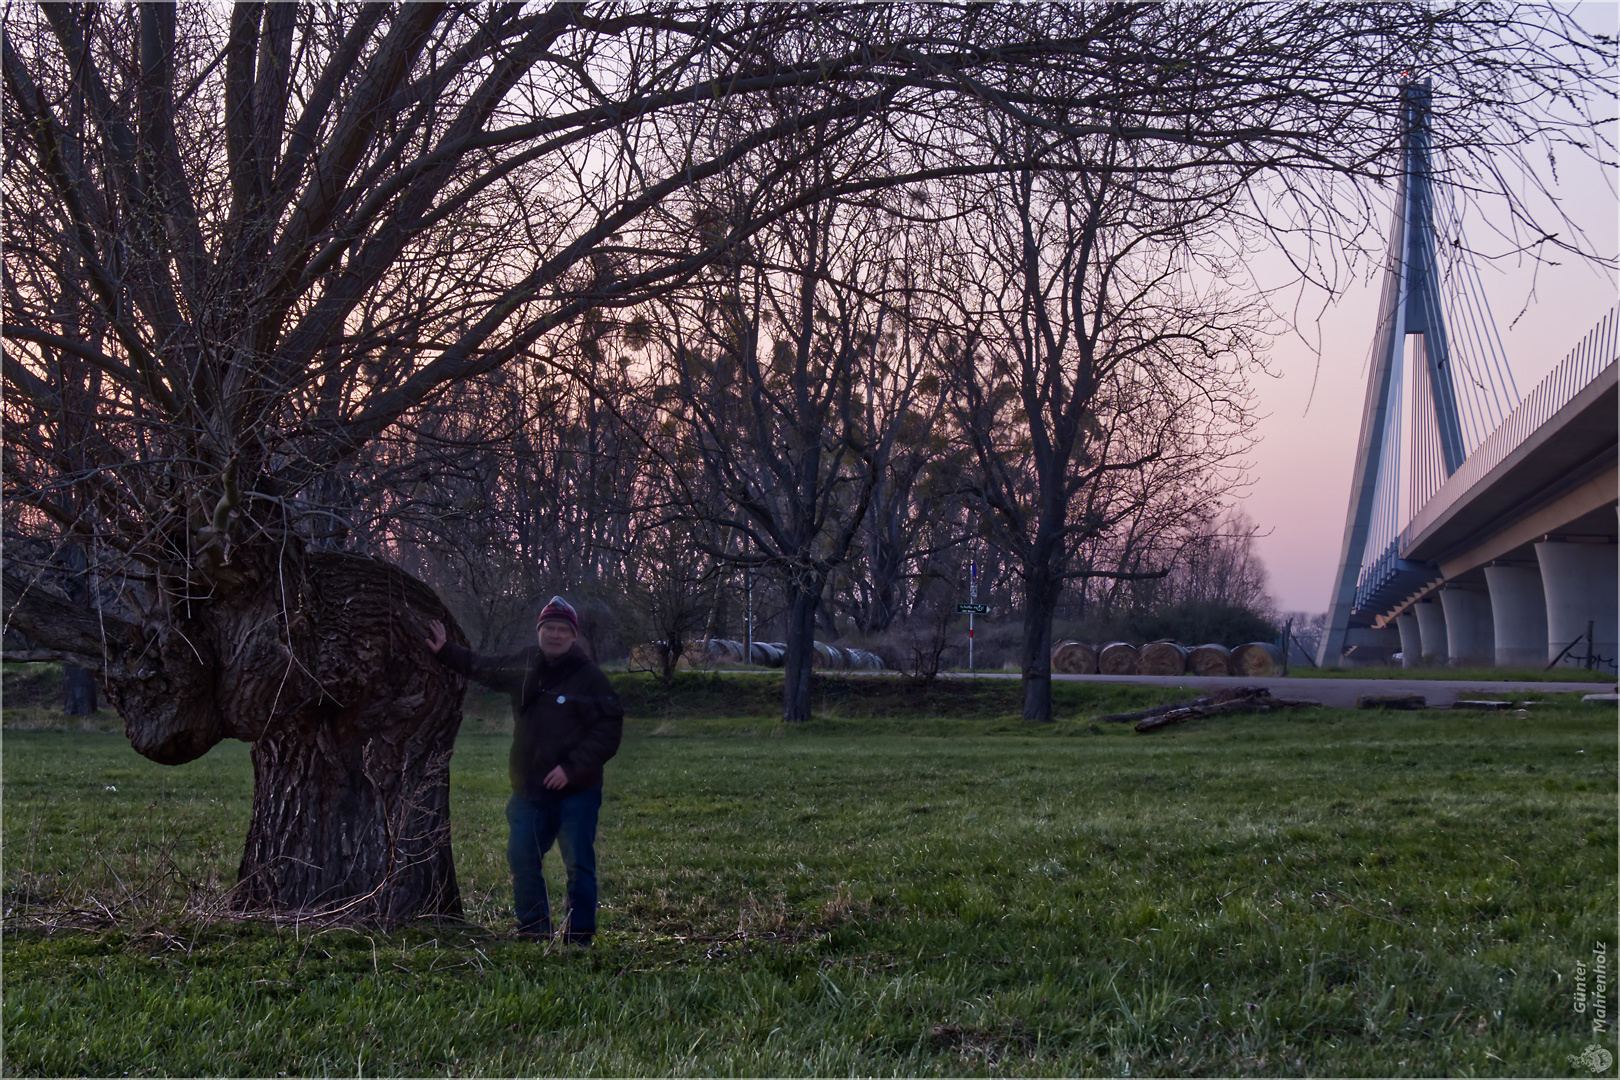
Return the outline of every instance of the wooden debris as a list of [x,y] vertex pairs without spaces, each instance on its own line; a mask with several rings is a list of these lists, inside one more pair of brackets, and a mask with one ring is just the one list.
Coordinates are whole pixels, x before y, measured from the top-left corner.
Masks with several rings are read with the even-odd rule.
[[1135,731],[1146,733],[1189,721],[1219,715],[1246,712],[1264,712],[1279,708],[1318,706],[1319,702],[1273,698],[1267,688],[1251,686],[1217,691],[1209,695],[1191,700],[1159,706],[1131,713],[1110,714],[1094,717],[1094,721],[1136,722]]
[[1173,709],[1190,704],[1189,702],[1162,705],[1147,709],[1129,712],[1096,715],[1091,718],[1091,722],[1130,722],[1161,715]]
[[1422,695],[1410,694],[1396,694],[1392,695],[1362,695],[1357,698],[1357,709],[1367,709],[1423,710],[1428,706],[1426,700]]

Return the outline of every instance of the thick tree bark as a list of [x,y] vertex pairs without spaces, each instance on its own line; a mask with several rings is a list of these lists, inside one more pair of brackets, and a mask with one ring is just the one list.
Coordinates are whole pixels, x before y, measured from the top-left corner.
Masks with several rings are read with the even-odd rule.
[[[78,665],[63,664],[63,712],[76,716],[88,716],[97,711],[97,688],[93,673]],[[87,575],[88,561],[83,548],[77,543],[68,543],[62,549],[61,560],[65,573],[65,588],[69,600],[88,609],[91,599]]]
[[13,628],[50,648],[80,655],[106,651],[98,676],[136,751],[163,764],[193,761],[226,736],[252,742],[255,779],[253,811],[233,901],[240,911],[390,921],[425,915],[460,915],[460,901],[449,842],[448,768],[466,681],[434,660],[424,641],[427,620],[438,618],[462,644],[460,630],[429,587],[382,560],[335,552],[298,553],[290,549],[234,551],[231,582],[205,604],[191,603],[140,625],[83,609],[7,577],[6,611]]
[[791,723],[808,721],[811,717],[811,685],[814,649],[814,631],[821,590],[795,582],[789,586],[788,621],[784,662],[783,721]]
[[80,716],[87,716],[97,712],[97,688],[94,676],[90,671],[76,665],[63,664],[63,711],[69,715]]
[[448,767],[459,717],[458,701],[453,722],[445,722],[444,709],[395,708],[384,727],[372,728],[334,706],[309,711],[297,723],[269,733],[253,745],[255,788],[252,819],[239,872],[235,905],[248,911],[293,909],[392,921],[423,915],[460,916],[461,909],[449,837]]
[[1023,716],[1026,721],[1047,722],[1052,721],[1051,666],[1052,626],[1061,580],[1046,565],[1028,568],[1025,589],[1024,631],[1021,662],[1023,692]]

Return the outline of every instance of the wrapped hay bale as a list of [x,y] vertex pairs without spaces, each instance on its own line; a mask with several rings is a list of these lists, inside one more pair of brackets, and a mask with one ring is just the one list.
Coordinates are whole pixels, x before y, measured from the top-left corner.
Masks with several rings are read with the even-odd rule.
[[1273,677],[1281,674],[1283,661],[1281,650],[1275,645],[1267,642],[1253,642],[1237,646],[1231,651],[1230,668],[1232,675],[1240,677]]
[[845,667],[845,661],[841,652],[821,642],[813,642],[812,668],[819,669],[837,670]]
[[727,639],[711,639],[709,652],[713,662],[740,664],[747,662],[744,655],[746,646],[741,642]]
[[756,665],[777,668],[783,666],[784,649],[782,645],[774,643],[754,642],[752,646],[751,662]]
[[1157,641],[1144,645],[1139,651],[1138,674],[1160,676],[1176,676],[1184,674],[1187,669],[1187,649],[1178,642],[1168,641]]
[[853,670],[873,671],[884,670],[883,660],[875,653],[866,650],[853,648],[847,650],[849,658],[849,667]]
[[1055,673],[1083,675],[1098,673],[1098,661],[1096,649],[1082,642],[1066,641],[1059,644],[1053,651],[1051,661],[1052,669]]
[[1126,642],[1114,642],[1103,646],[1097,656],[1098,670],[1099,674],[1118,675],[1138,675],[1139,658],[1137,649]]
[[1195,675],[1206,676],[1228,676],[1232,674],[1230,666],[1231,651],[1222,645],[1211,643],[1197,646],[1190,650],[1187,657],[1187,672]]

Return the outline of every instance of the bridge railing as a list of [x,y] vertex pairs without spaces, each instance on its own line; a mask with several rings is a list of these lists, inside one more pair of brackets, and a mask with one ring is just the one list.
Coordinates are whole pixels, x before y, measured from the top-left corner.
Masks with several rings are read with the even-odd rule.
[[1406,552],[1414,538],[1420,535],[1449,510],[1460,498],[1616,361],[1620,354],[1616,331],[1620,331],[1620,305],[1615,306],[1480,445],[1422,507],[1398,537],[1394,550]]

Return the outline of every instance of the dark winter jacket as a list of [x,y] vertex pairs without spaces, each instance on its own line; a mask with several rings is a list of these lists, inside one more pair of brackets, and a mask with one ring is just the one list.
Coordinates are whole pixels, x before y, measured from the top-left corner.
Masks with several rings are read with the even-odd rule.
[[[604,765],[620,747],[624,711],[607,677],[576,644],[551,663],[536,646],[505,657],[485,657],[448,642],[438,653],[439,660],[453,670],[511,696],[515,731],[509,759],[513,791],[534,799],[586,790],[602,781]],[[543,783],[545,776],[559,763],[568,777],[568,786],[560,792],[548,792]]]

